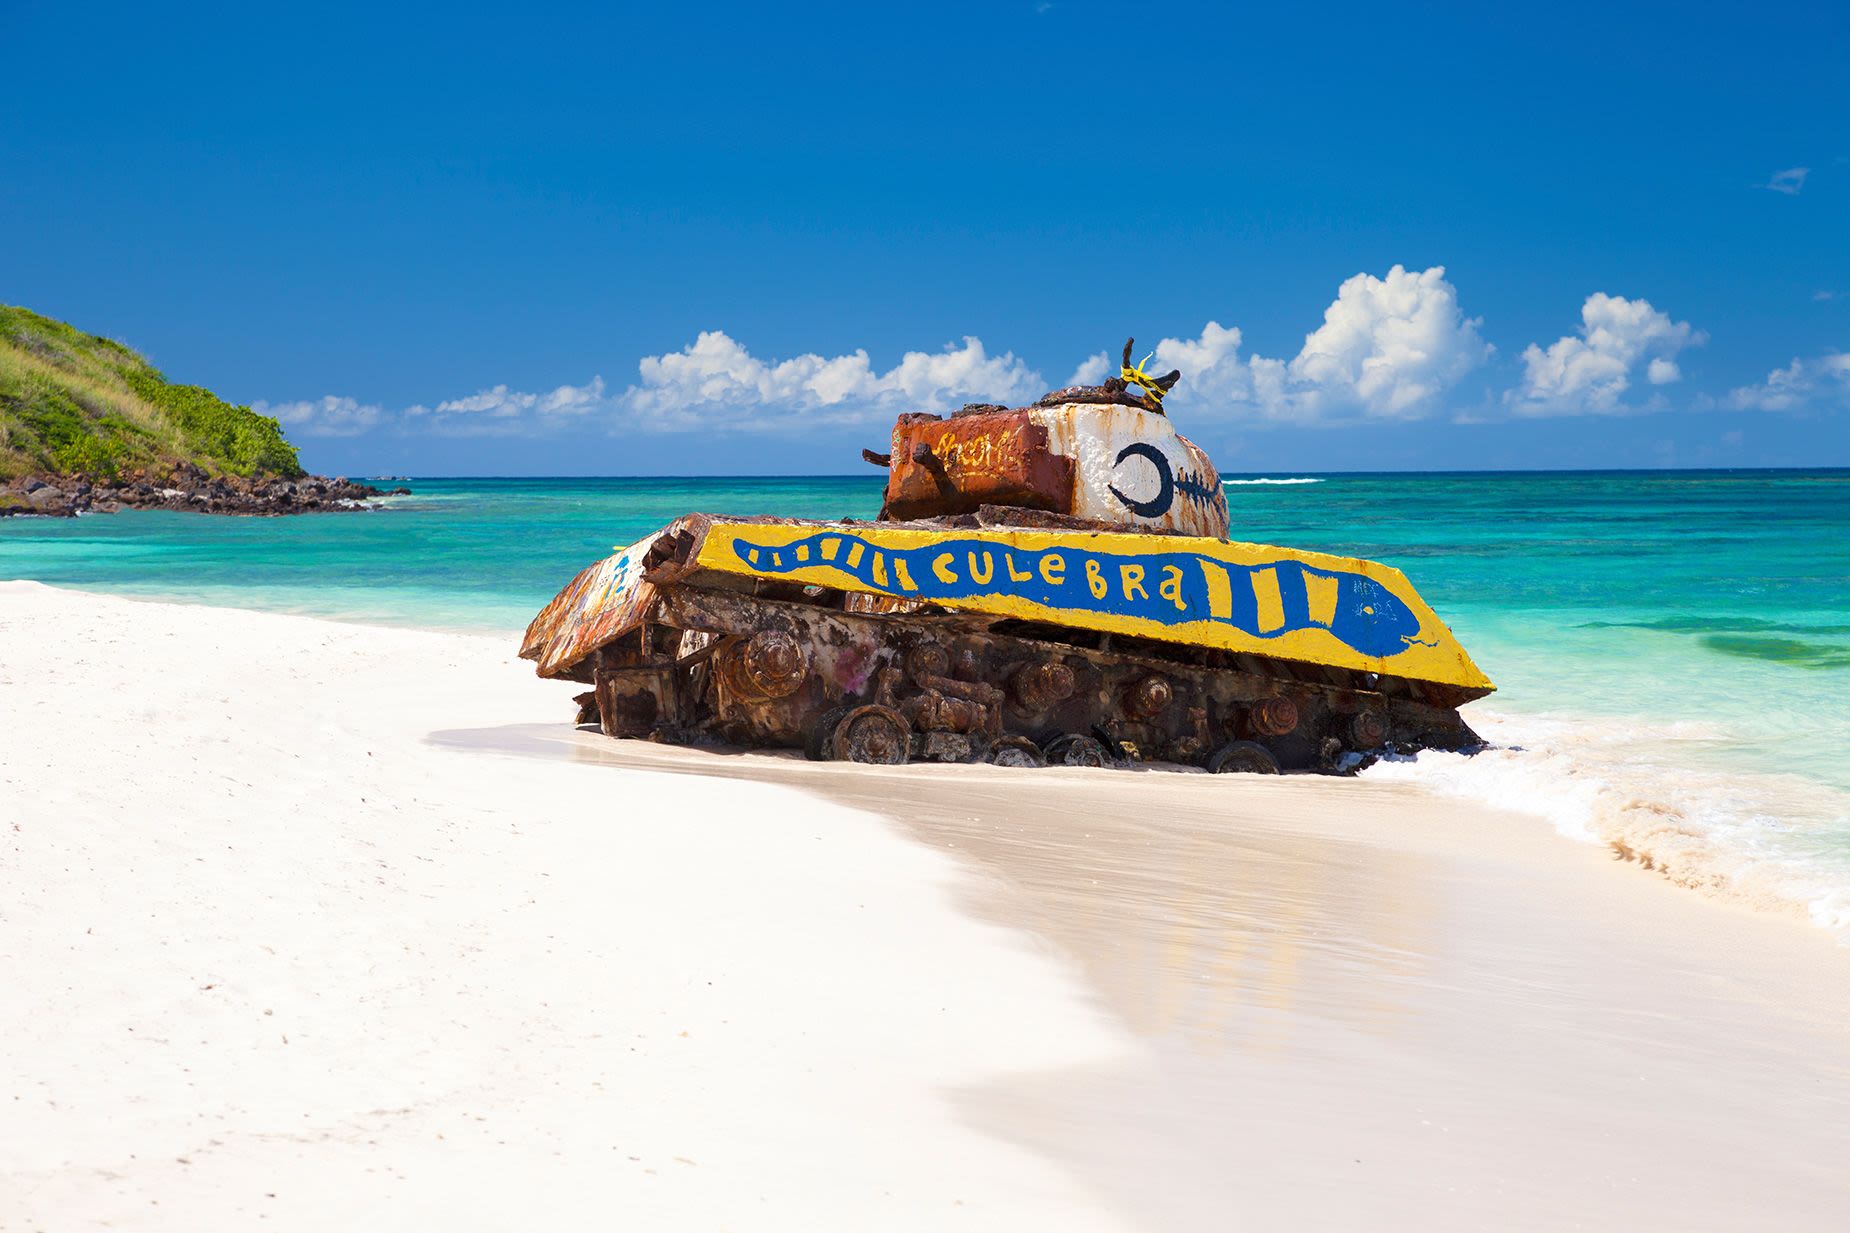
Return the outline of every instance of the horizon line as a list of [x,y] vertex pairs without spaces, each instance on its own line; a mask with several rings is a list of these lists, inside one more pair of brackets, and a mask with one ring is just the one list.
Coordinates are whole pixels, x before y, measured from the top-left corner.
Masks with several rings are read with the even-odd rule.
[[[1346,470],[1281,469],[1219,472],[1222,478],[1258,478],[1390,476],[1507,475],[1512,476],[1553,475],[1751,474],[1810,473],[1850,472],[1850,463],[1807,466],[1786,465],[1729,467],[1725,466],[1573,468],[1469,468]],[[365,481],[498,480],[727,480],[879,479],[878,473],[871,468],[863,472],[749,473],[639,473],[635,474],[579,473],[473,474],[345,473],[346,478]]]

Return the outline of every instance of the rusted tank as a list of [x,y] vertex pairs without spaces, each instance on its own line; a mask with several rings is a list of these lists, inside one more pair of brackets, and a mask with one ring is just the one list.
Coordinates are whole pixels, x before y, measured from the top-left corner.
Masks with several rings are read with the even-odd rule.
[[895,764],[915,760],[1114,766],[1156,760],[1221,771],[1352,770],[1389,750],[1472,748],[1480,743],[1457,709],[1495,688],[1398,570],[1377,563],[1232,540],[1222,481],[1206,454],[1173,429],[1161,401],[1180,374],[1152,379],[1130,363],[1127,343],[1122,378],[1056,392],[1025,408],[974,404],[953,415],[901,414],[887,454],[863,453],[888,471],[883,510],[875,522],[688,515],[583,570],[531,622],[521,652],[546,677],[583,683],[578,718],[615,737],[805,749],[812,758]]

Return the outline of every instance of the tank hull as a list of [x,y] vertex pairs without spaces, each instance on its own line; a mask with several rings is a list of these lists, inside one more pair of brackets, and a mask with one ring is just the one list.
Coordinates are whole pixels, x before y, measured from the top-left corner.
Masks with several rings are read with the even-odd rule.
[[583,571],[531,624],[522,651],[545,676],[590,683],[580,715],[612,736],[804,748],[813,756],[880,762],[921,759],[1113,765],[1144,759],[1228,770],[1348,770],[1389,749],[1470,748],[1478,742],[1455,708],[1493,688],[1400,573],[1375,563],[1201,537],[1101,531],[984,507],[962,516],[882,524],[688,516]]

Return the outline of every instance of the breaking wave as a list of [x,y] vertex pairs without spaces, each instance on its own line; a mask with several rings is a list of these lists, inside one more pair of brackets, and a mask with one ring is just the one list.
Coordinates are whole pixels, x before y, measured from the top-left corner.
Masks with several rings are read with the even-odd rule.
[[1222,478],[1223,486],[1248,485],[1287,485],[1314,484],[1324,482],[1320,477],[1290,477],[1288,478],[1242,478],[1232,479]]
[[1729,735],[1713,724],[1502,714],[1474,710],[1470,720],[1494,747],[1472,756],[1429,751],[1383,761],[1365,772],[1368,777],[1408,781],[1438,792],[1541,818],[1569,838],[1603,845],[1622,858],[1686,887],[1773,910],[1801,914],[1850,942],[1850,792],[1798,776],[1728,768],[1716,755],[1730,745]]

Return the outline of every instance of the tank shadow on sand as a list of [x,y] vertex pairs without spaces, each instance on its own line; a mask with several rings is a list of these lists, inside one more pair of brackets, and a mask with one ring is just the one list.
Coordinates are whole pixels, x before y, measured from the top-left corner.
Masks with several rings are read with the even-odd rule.
[[[1034,1151],[1081,1179],[1105,1202],[1153,1228],[1219,1230],[1251,1178],[1214,1148],[1229,1121],[1271,1116],[1246,1079],[1254,1066],[1319,1067],[1320,1033],[1305,1033],[1306,1019],[1342,1035],[1378,1038],[1383,1049],[1419,1016],[1411,996],[1444,932],[1443,903],[1418,856],[1330,839],[1314,845],[1263,820],[1282,809],[1310,815],[1333,808],[1332,794],[1363,810],[1377,794],[1400,797],[1399,787],[1317,777],[1136,775],[1086,768],[1019,769],[924,764],[890,767],[808,761],[798,752],[686,747],[607,738],[596,731],[535,724],[433,733],[431,742],[462,751],[551,759],[635,771],[747,779],[792,787],[883,818],[900,834],[949,856],[963,875],[953,889],[959,908],[980,920],[1028,936],[1078,981],[1087,1002],[1137,1043],[1123,1059],[1089,1067],[1013,1075],[946,1093],[971,1127]],[[1151,1188],[1154,1175],[1175,1183]]]

